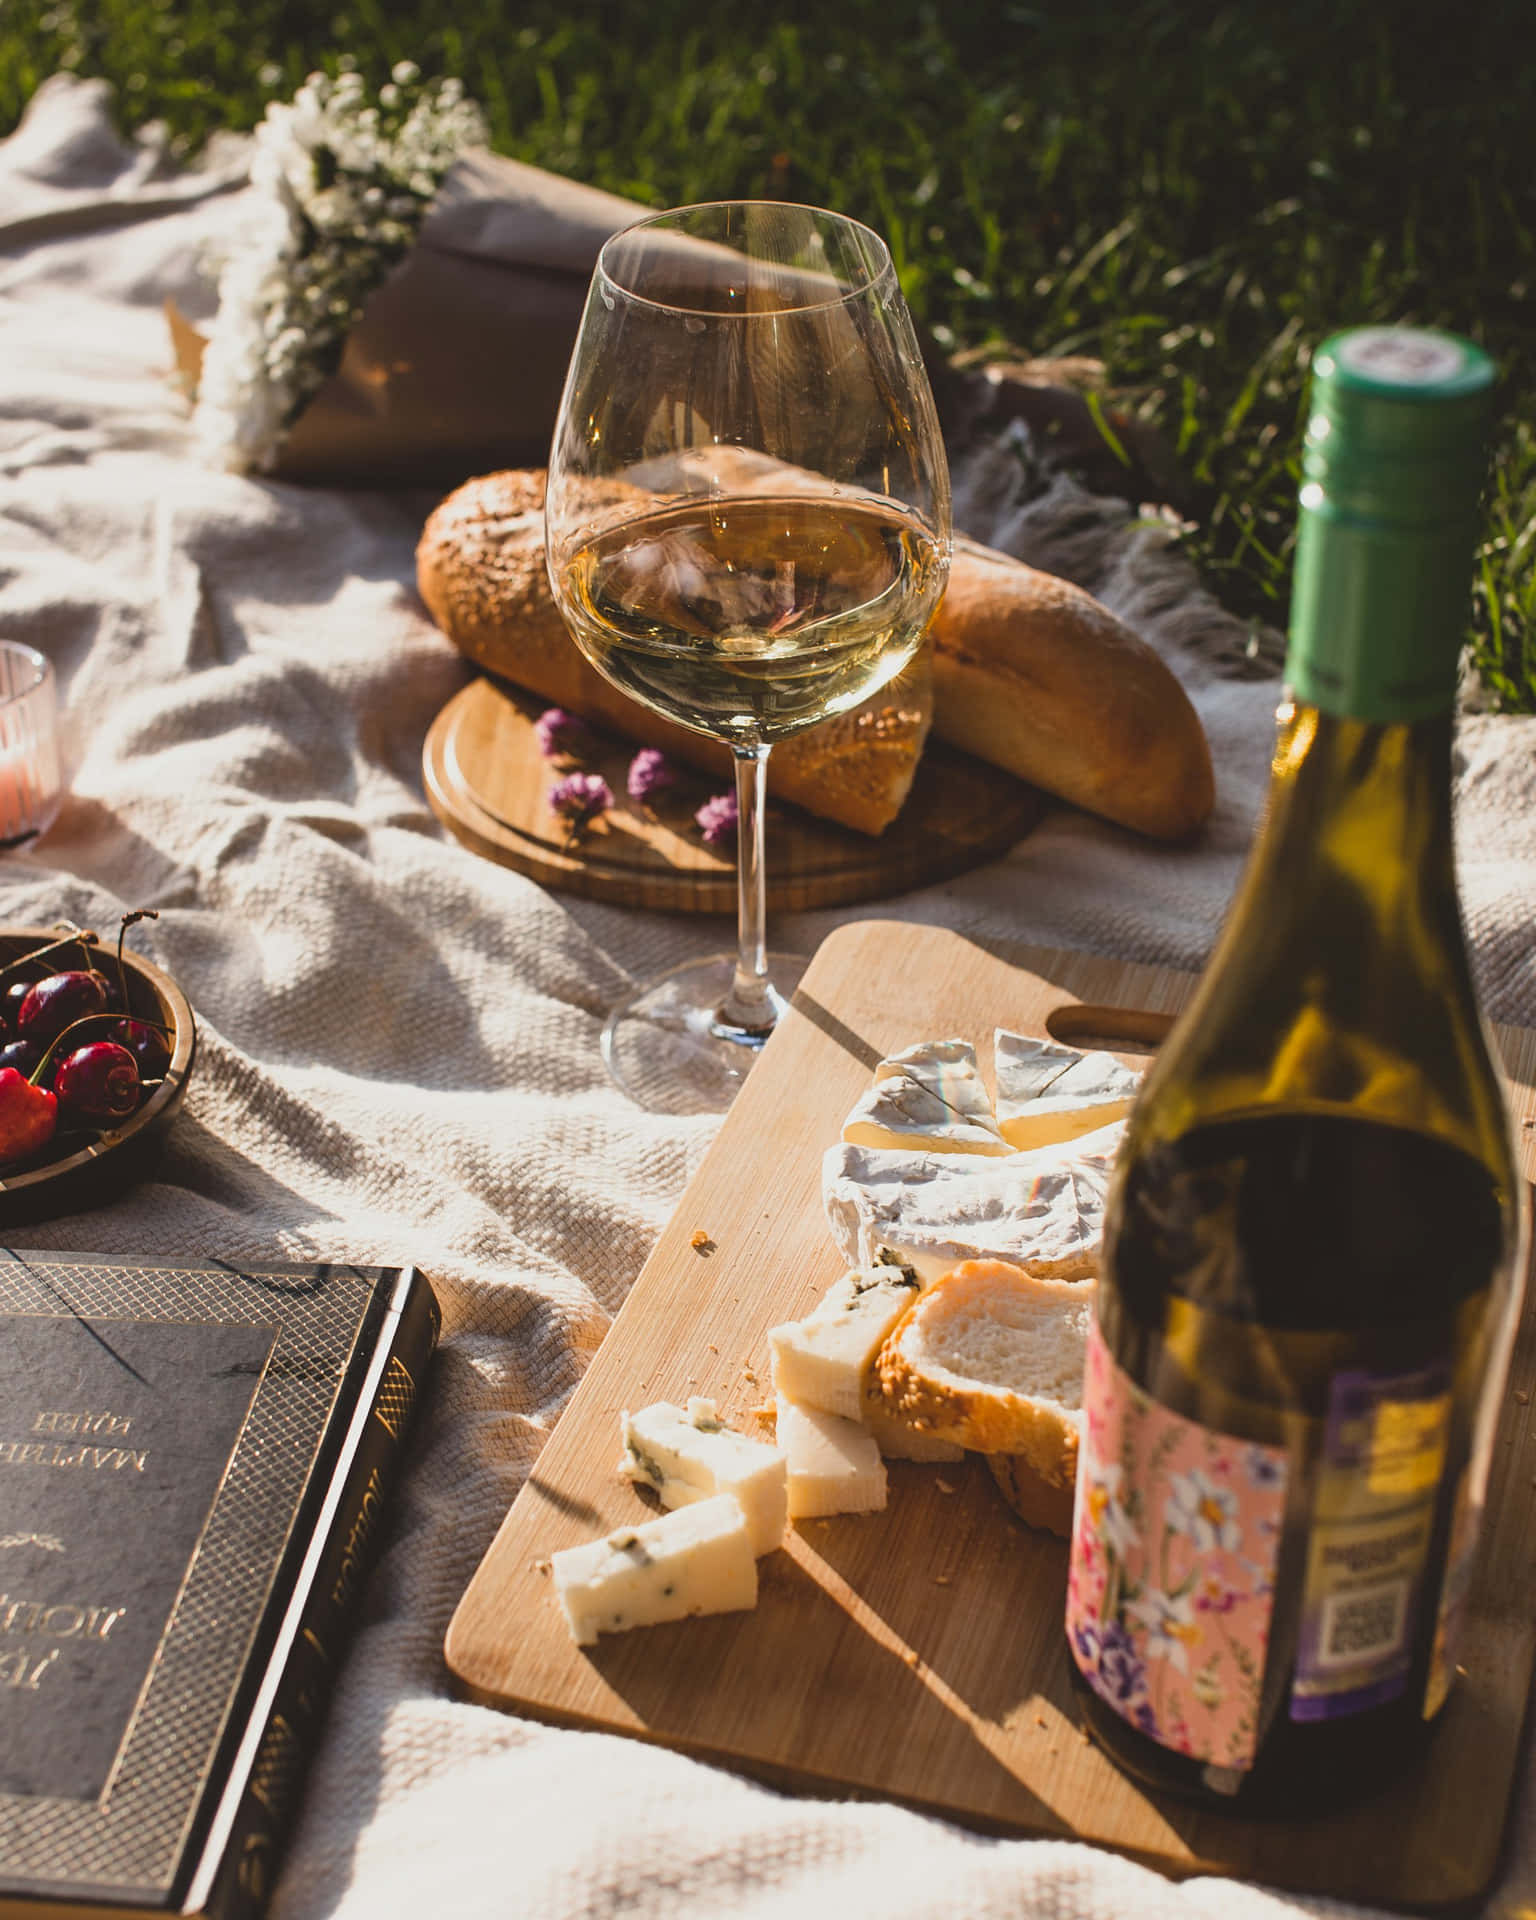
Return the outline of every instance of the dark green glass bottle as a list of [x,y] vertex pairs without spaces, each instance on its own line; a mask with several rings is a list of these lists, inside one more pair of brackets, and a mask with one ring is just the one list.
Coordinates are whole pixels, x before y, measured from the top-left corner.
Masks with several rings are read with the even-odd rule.
[[1267,807],[1235,902],[1195,999],[1159,1053],[1134,1111],[1115,1177],[1086,1389],[1066,1628],[1086,1724],[1119,1763],[1146,1781],[1242,1809],[1333,1804],[1370,1787],[1414,1751],[1444,1702],[1483,1500],[1494,1410],[1513,1335],[1519,1212],[1509,1115],[1474,992],[1457,901],[1451,831],[1452,719],[1494,379],[1494,367],[1472,343],[1443,333],[1379,327],[1338,334],[1315,353],[1286,680]]

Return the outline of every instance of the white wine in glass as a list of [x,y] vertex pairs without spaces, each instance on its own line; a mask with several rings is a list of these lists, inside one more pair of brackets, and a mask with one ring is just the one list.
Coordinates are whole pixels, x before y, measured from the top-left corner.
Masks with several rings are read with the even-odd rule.
[[657,215],[613,236],[600,252],[556,424],[546,498],[547,559],[553,592],[578,647],[615,686],[668,719],[725,742],[735,757],[739,814],[738,952],[692,963],[635,992],[610,1014],[603,1049],[613,1076],[644,1106],[675,1112],[724,1110],[781,1013],[805,962],[766,951],[763,805],[772,743],[858,704],[893,679],[917,649],[944,589],[952,549],[948,472],[929,385],[887,248],[874,232],[835,213],[779,202],[723,202]]

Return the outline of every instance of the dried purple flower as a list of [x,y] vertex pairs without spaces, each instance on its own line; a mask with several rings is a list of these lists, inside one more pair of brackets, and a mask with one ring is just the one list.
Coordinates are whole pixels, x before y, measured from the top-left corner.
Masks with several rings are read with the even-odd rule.
[[605,779],[601,775],[577,772],[560,779],[550,788],[549,801],[552,810],[569,823],[573,832],[578,831],[613,804],[613,795]]
[[550,707],[540,714],[533,726],[543,758],[554,758],[581,752],[591,744],[591,733],[585,722],[578,716],[558,707]]
[[646,748],[637,752],[630,764],[627,775],[627,791],[630,798],[638,804],[646,804],[655,794],[675,787],[678,779],[677,771],[659,749]]
[[717,848],[735,842],[739,825],[739,813],[736,795],[731,791],[712,797],[693,814],[706,845]]

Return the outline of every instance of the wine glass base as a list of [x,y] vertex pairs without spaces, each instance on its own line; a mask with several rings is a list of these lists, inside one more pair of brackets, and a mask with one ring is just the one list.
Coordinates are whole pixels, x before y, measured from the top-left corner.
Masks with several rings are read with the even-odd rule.
[[[637,989],[612,1009],[602,1034],[602,1055],[612,1078],[635,1103],[648,1111],[678,1115],[727,1111],[772,1029],[748,1030],[729,1026],[720,1015],[735,976],[735,955],[719,955],[684,965]],[[808,962],[808,957],[775,953],[768,955],[773,1018],[781,1016]]]

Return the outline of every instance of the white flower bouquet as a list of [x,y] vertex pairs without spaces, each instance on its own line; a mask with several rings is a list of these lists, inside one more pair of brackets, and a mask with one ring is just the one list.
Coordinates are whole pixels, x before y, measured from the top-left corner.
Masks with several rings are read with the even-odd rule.
[[195,395],[193,431],[213,464],[286,479],[451,482],[483,467],[542,463],[593,262],[604,238],[644,209],[487,152],[484,117],[454,79],[424,85],[415,66],[402,62],[373,99],[356,71],[311,75],[288,104],[272,102],[255,134],[242,222],[219,265],[217,314],[204,334],[173,310],[169,316],[181,369]]

